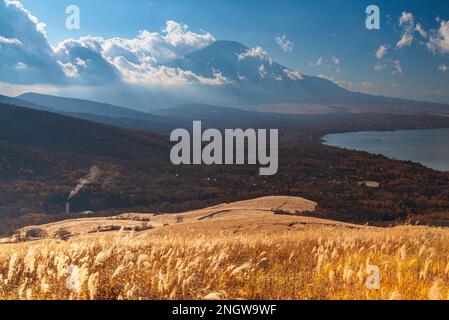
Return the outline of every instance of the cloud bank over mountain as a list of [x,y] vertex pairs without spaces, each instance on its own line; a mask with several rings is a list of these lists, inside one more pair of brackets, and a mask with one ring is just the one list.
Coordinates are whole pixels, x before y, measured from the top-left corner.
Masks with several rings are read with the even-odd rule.
[[[395,23],[395,41],[377,43],[375,52],[372,47],[364,53],[371,59],[374,54],[376,63],[371,74],[366,73],[358,76],[353,67],[350,76],[348,70],[358,59],[351,59],[342,52],[326,52],[327,46],[316,54],[318,58],[312,65],[321,70],[307,70],[306,66],[297,67],[308,73],[319,75],[312,77],[274,62],[283,58],[285,63],[292,63],[292,57],[300,51],[303,56],[306,52],[291,32],[278,31],[270,39],[273,45],[256,43],[250,48],[234,41],[216,41],[214,35],[206,31],[193,31],[189,26],[169,19],[160,30],[137,30],[134,23],[126,34],[136,31],[135,36],[103,37],[94,34],[75,39],[68,39],[68,32],[63,41],[50,43],[47,37],[46,25],[24,7],[20,1],[0,0],[0,93],[8,95],[18,95],[29,91],[100,100],[125,105],[131,104],[141,106],[196,102],[220,104],[245,105],[263,102],[311,102],[348,101],[348,90],[389,95],[408,98],[411,94],[399,93],[409,81],[414,85],[422,87],[418,80],[410,80],[411,66],[401,55],[409,54],[417,48],[424,49],[433,59],[433,70],[441,78],[446,72],[446,58],[449,52],[449,22],[440,17],[432,26],[410,12],[402,12]],[[427,75],[427,83],[431,83],[431,75]],[[272,58],[267,51],[275,54],[276,59]],[[436,92],[431,86],[427,91]],[[281,56],[276,56],[277,51],[282,52]]]
[[215,38],[209,32],[197,33],[190,30],[188,26],[174,21],[167,21],[165,26],[160,32],[140,31],[136,37],[131,39],[121,38],[106,39],[92,36],[66,40],[53,47],[49,44],[46,35],[46,25],[34,16],[18,1],[6,1],[0,0],[0,58],[2,62],[0,66],[0,81],[18,84],[37,84],[103,85],[121,81],[132,84],[169,85],[197,83],[208,85],[217,85],[229,82],[218,71],[212,78],[204,78],[190,71],[167,67],[162,64],[181,58],[185,55],[203,48],[214,42]]
[[45,30],[45,24],[40,21],[22,6],[22,4],[16,1],[6,1],[1,0],[0,6],[0,81],[6,81],[11,83],[30,84],[38,82],[45,83],[53,83],[61,80],[64,76],[54,51],[47,41]]

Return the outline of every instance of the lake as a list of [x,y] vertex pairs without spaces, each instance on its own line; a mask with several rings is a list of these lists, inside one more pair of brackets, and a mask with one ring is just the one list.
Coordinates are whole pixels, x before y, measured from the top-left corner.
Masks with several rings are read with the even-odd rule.
[[365,151],[374,154],[381,154],[393,159],[411,161],[416,162],[433,169],[441,171],[449,171],[449,129],[429,129],[427,130],[410,130],[387,132],[356,132],[326,135],[323,139],[326,145],[355,150],[360,151]]

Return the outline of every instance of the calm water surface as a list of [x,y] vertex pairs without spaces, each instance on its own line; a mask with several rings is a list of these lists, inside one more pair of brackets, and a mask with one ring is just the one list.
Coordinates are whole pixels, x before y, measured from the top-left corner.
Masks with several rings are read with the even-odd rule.
[[430,129],[428,130],[416,130],[385,132],[359,132],[336,134],[330,134],[324,137],[325,144],[332,146],[367,152],[374,154],[381,154],[393,159],[412,161],[420,163],[430,168],[442,171],[449,171],[449,129]]

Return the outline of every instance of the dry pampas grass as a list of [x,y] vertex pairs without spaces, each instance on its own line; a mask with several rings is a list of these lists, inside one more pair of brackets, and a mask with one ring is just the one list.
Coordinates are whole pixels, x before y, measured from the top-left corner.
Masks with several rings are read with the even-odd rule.
[[[177,234],[141,237],[120,232],[114,237],[103,238],[75,239],[68,242],[52,240],[0,246],[0,299],[252,299],[447,299],[449,294],[449,230],[407,227],[389,229],[352,229],[341,227],[309,226],[301,229],[273,233],[265,232],[246,234],[225,235],[204,233],[197,236]],[[374,289],[366,286],[374,266],[380,271],[379,286]]]

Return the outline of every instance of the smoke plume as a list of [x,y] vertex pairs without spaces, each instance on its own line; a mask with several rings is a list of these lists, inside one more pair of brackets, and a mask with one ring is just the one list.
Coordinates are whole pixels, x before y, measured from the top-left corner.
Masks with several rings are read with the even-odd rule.
[[85,186],[96,182],[100,176],[101,174],[101,170],[96,166],[91,166],[89,174],[85,177],[80,179],[77,185],[70,193],[68,200],[70,200],[78,194]]

